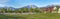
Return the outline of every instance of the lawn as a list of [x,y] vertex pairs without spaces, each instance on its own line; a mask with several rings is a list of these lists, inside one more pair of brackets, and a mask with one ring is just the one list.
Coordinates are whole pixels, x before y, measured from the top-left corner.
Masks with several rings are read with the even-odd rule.
[[0,19],[60,19],[60,14],[55,13],[51,13],[45,14],[41,13],[39,14],[27,14],[29,15],[21,14],[9,14],[1,15],[0,13]]

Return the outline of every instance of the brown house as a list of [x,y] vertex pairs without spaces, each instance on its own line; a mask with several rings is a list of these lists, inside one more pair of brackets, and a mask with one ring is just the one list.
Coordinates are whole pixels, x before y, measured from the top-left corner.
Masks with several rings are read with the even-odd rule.
[[42,9],[44,13],[48,13],[49,11],[51,14],[54,9],[54,6],[50,6],[48,7],[42,8]]

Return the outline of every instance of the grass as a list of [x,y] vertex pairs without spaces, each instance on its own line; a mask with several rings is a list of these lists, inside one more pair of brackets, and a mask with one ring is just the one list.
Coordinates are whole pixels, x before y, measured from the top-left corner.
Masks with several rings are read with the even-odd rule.
[[45,14],[41,13],[39,14],[27,14],[29,15],[21,14],[12,14],[8,15],[10,14],[2,15],[0,13],[0,19],[60,19],[60,14],[55,13],[51,13]]
[[25,19],[25,17],[19,16],[20,17],[13,15],[9,16],[11,15],[7,16],[9,15],[4,15],[0,14],[0,19]]

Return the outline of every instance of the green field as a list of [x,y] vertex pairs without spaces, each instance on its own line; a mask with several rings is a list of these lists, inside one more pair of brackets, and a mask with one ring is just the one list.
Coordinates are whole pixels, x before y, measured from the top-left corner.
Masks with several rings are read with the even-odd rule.
[[27,14],[29,15],[21,14],[8,14],[4,15],[0,14],[0,19],[60,19],[60,14],[54,13],[55,14],[51,13],[45,14],[39,13],[41,14]]

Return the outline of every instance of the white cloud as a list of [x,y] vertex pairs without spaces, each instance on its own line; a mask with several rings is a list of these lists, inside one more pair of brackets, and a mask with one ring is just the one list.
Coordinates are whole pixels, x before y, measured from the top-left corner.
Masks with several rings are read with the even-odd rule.
[[11,5],[0,4],[0,7],[13,7],[15,6]]
[[6,5],[0,4],[0,7],[4,7]]
[[55,5],[60,5],[60,3],[52,3]]
[[5,3],[11,0],[0,0],[0,3]]

